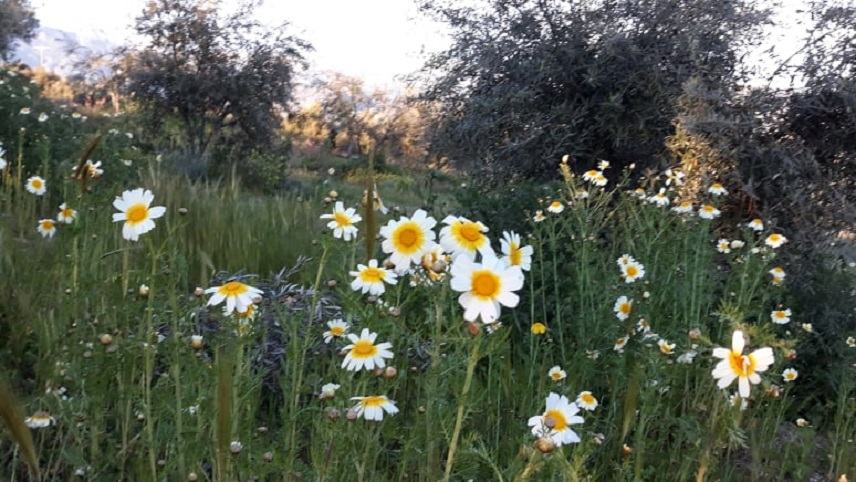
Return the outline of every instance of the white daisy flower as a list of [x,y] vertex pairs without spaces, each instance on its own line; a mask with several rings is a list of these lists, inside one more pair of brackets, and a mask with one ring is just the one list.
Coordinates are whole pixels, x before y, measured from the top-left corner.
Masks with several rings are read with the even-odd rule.
[[731,243],[726,239],[719,239],[717,243],[717,248],[718,252],[725,254],[727,254],[731,252]]
[[480,316],[483,323],[488,324],[495,322],[500,317],[501,305],[513,308],[519,303],[519,297],[513,292],[522,288],[524,276],[519,266],[509,266],[497,258],[492,251],[487,251],[482,254],[482,260],[479,264],[466,256],[460,256],[453,263],[451,269],[452,278],[450,284],[451,288],[455,291],[461,292],[458,301],[465,310],[464,317],[467,321],[475,321]]
[[754,231],[758,232],[763,231],[764,227],[764,225],[763,221],[759,218],[755,218],[751,220],[751,221],[747,223],[747,227],[748,227]]
[[358,264],[356,271],[351,271],[348,273],[356,278],[351,282],[352,290],[376,296],[382,295],[385,291],[385,284],[395,285],[397,282],[397,275],[392,271],[378,266],[377,260],[371,259],[368,265]]
[[228,315],[237,310],[238,314],[247,312],[248,308],[254,304],[255,298],[260,297],[263,293],[260,289],[250,286],[239,281],[233,280],[219,286],[209,288],[204,292],[212,295],[207,304],[209,306],[215,306],[226,300],[226,308],[223,313]]
[[601,160],[598,164],[598,169],[602,171],[603,171],[609,168],[611,166],[610,165],[609,161],[603,160]]
[[385,359],[391,359],[395,355],[390,351],[392,344],[387,342],[375,344],[377,333],[370,332],[368,328],[364,328],[359,337],[354,334],[348,334],[347,337],[352,343],[343,348],[347,353],[341,367],[351,371],[357,371],[362,369],[373,370],[375,367],[382,368],[386,367]]
[[358,417],[362,416],[365,420],[376,421],[383,421],[384,412],[390,415],[394,415],[399,412],[394,402],[388,399],[385,395],[376,396],[352,397],[351,400],[359,402],[351,409],[356,411]]
[[739,249],[744,247],[745,246],[745,242],[741,240],[732,240],[730,243],[730,248],[733,249]]
[[780,267],[773,267],[769,272],[772,277],[772,281],[774,285],[781,285],[784,280],[786,276],[785,271]]
[[620,296],[616,301],[614,305],[614,311],[616,315],[619,320],[626,320],[630,316],[632,309],[632,305],[633,301],[626,296]]
[[582,391],[578,396],[576,400],[576,404],[581,408],[588,411],[592,411],[596,409],[598,405],[598,401],[593,395],[590,391]]
[[727,194],[727,191],[721,183],[717,182],[715,182],[709,187],[708,192],[709,193],[716,196],[719,196]]
[[343,202],[337,200],[332,214],[324,214],[319,217],[322,219],[330,219],[326,228],[332,229],[334,238],[341,238],[345,241],[350,241],[353,237],[355,240],[358,229],[355,224],[363,219],[357,214],[354,208],[345,209]]
[[771,312],[771,318],[774,323],[779,324],[788,324],[791,320],[790,318],[792,313],[790,309],[785,309],[783,310],[776,310]]
[[783,235],[776,233],[771,233],[765,240],[765,244],[770,247],[774,249],[778,248],[788,241]]
[[139,241],[139,236],[150,231],[156,227],[153,220],[164,216],[166,208],[161,206],[150,207],[154,197],[150,190],[139,188],[134,190],[123,192],[121,196],[114,199],[113,206],[121,212],[113,214],[113,222],[124,222],[122,233],[124,239],[132,241]]
[[39,219],[36,230],[44,237],[51,238],[55,235],[56,231],[56,224],[54,220],[50,219]]
[[541,415],[531,417],[528,421],[532,434],[538,437],[548,437],[558,446],[580,442],[580,438],[569,426],[583,423],[582,417],[576,415],[579,411],[577,405],[570,402],[566,396],[550,393],[546,399],[546,411]]
[[686,352],[681,355],[676,359],[677,363],[684,364],[689,364],[693,363],[694,358],[697,356],[697,352],[692,350]]
[[433,229],[437,222],[424,211],[420,209],[415,212],[411,218],[401,217],[398,221],[390,220],[387,225],[380,229],[380,234],[384,239],[382,246],[383,252],[389,254],[391,262],[395,265],[395,269],[399,274],[403,273],[409,268],[411,263],[418,265],[421,261],[422,256],[433,248],[436,236]]
[[618,266],[622,268],[626,265],[630,263],[635,262],[635,260],[631,255],[627,254],[624,254],[618,258],[616,262]]
[[534,250],[532,246],[521,246],[521,239],[519,234],[513,232],[503,231],[503,239],[500,240],[501,246],[501,251],[504,256],[500,259],[510,266],[518,266],[525,271],[529,271],[531,268],[532,257]]
[[720,216],[721,212],[713,206],[708,204],[705,204],[699,208],[698,214],[700,218],[710,220],[714,219]]
[[42,178],[38,176],[33,176],[28,178],[25,185],[27,191],[33,194],[41,196],[46,192],[46,181]]
[[77,217],[77,211],[69,207],[66,203],[62,203],[59,207],[60,211],[57,215],[57,220],[62,223],[69,224],[73,223]]
[[555,382],[559,382],[567,377],[567,373],[557,365],[551,368],[548,372],[548,376]]
[[49,118],[49,116],[45,113],[41,113],[38,118],[38,122],[42,123],[48,120]]
[[632,283],[644,277],[645,273],[645,269],[642,264],[634,260],[631,260],[622,266],[621,265],[622,275],[626,283]]
[[564,204],[561,201],[557,200],[553,200],[547,208],[547,211],[557,214],[563,212],[565,208]]
[[543,222],[546,218],[544,215],[542,210],[536,210],[535,214],[533,217],[533,221],[537,223],[539,222]]
[[339,338],[345,336],[349,327],[349,324],[343,320],[338,319],[336,320],[332,320],[327,322],[328,330],[323,333],[324,342],[328,344],[335,338]]
[[463,217],[447,216],[442,222],[448,226],[443,227],[440,232],[440,243],[444,250],[449,253],[455,258],[461,255],[473,260],[477,252],[481,253],[494,252],[490,245],[490,241],[486,235],[489,230],[483,223],[476,221],[472,221]]
[[782,373],[782,377],[785,382],[791,382],[797,379],[798,377],[798,371],[792,368],[786,368]]
[[31,108],[27,107],[24,107],[20,109],[19,114],[22,115],[29,115],[31,112]]
[[739,393],[742,398],[749,398],[751,384],[757,384],[761,383],[761,377],[757,374],[768,369],[774,363],[774,357],[772,349],[768,347],[758,349],[747,355],[743,355],[745,341],[742,330],[735,330],[732,336],[732,349],[718,347],[714,349],[712,353],[715,358],[721,359],[712,372],[713,377],[718,380],[718,387],[722,389],[728,387],[736,378],[738,381]]

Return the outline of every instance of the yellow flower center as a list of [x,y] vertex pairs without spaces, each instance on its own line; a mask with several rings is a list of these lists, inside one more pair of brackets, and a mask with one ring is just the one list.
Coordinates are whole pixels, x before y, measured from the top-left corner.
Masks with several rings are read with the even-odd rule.
[[373,343],[373,342],[367,339],[360,339],[354,343],[354,346],[351,351],[353,357],[362,359],[366,358],[370,358],[374,357],[378,353],[378,349]]
[[594,397],[594,396],[589,393],[584,393],[580,395],[580,398],[583,403],[587,405],[593,405],[596,401]]
[[538,335],[543,334],[546,332],[547,328],[543,323],[537,322],[531,325],[531,332],[534,334]]
[[774,317],[779,318],[783,318],[786,316],[784,311],[774,311]]
[[626,275],[629,277],[635,277],[638,273],[638,269],[634,266],[630,265],[626,267]]
[[482,236],[479,226],[475,223],[464,223],[460,228],[460,233],[463,238],[471,242],[475,242],[479,240]]
[[519,246],[516,242],[510,242],[510,248],[509,261],[512,266],[518,266],[522,264],[522,254],[521,250]]
[[584,176],[588,177],[593,179],[598,177],[599,176],[599,172],[596,170],[590,170],[586,172],[585,172]]
[[345,328],[341,326],[334,326],[330,328],[330,334],[336,337],[342,336],[345,332]]
[[495,273],[489,270],[479,270],[474,272],[473,273],[471,279],[471,291],[475,293],[479,297],[491,299],[495,298],[499,293],[501,285],[501,280]]
[[219,294],[227,297],[236,296],[246,293],[248,289],[247,285],[237,281],[231,281],[221,286],[218,290]]
[[52,230],[54,227],[54,221],[52,220],[42,220],[41,225],[42,229],[47,230]]
[[754,373],[756,364],[753,354],[743,355],[732,351],[729,357],[729,363],[733,373],[740,377],[748,377]]
[[423,244],[424,238],[424,234],[419,224],[413,221],[409,221],[401,224],[397,227],[392,237],[393,244],[396,251],[406,254],[411,254],[417,251]]
[[386,401],[386,397],[382,396],[370,396],[363,398],[360,402],[361,406],[364,408],[382,407]]
[[64,208],[62,211],[62,213],[63,217],[70,218],[73,216],[74,210],[70,208]]
[[620,305],[619,310],[622,314],[630,314],[631,310],[631,306],[630,303],[624,303]]
[[481,247],[486,242],[486,238],[481,231],[481,224],[473,222],[458,222],[452,225],[452,233],[458,243],[467,249],[473,251]]
[[148,208],[145,204],[141,203],[137,203],[130,206],[126,211],[126,218],[128,222],[133,223],[139,223],[146,220],[148,217]]
[[780,235],[776,234],[771,234],[768,239],[770,240],[768,241],[775,243],[780,241],[781,237]]
[[562,373],[558,371],[555,371],[550,375],[553,380],[556,381],[561,380],[562,378]]
[[563,413],[559,410],[548,410],[544,415],[545,424],[548,426],[552,425],[552,430],[561,431],[565,429],[568,425],[567,421]]
[[31,185],[34,189],[38,189],[42,188],[43,184],[42,180],[38,179],[34,179],[31,181]]
[[368,267],[361,271],[359,275],[361,280],[365,283],[375,283],[382,282],[385,278],[385,272],[379,268],[373,267]]
[[255,309],[254,305],[249,305],[245,311],[243,312],[238,312],[237,314],[238,318],[252,318],[252,317],[254,313]]
[[562,205],[560,201],[554,201],[550,204],[550,208],[551,208],[555,210],[562,208]]
[[337,211],[334,214],[334,220],[338,226],[343,227],[347,227],[352,225],[351,218],[344,213],[345,212]]

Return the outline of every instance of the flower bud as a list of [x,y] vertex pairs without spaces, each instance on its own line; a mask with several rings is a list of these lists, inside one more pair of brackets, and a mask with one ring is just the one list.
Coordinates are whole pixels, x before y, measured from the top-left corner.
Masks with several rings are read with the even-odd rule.
[[104,333],[106,334],[102,334],[99,338],[99,341],[102,345],[107,346],[111,344],[112,344],[113,340],[112,336],[110,334]]

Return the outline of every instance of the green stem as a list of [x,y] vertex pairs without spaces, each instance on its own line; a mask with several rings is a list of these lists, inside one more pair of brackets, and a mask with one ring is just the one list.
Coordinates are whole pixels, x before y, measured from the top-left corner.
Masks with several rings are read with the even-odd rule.
[[463,421],[466,404],[475,368],[479,358],[479,352],[481,341],[481,331],[473,341],[468,361],[466,377],[464,383],[458,403],[456,420],[451,440],[445,468],[444,482],[449,482],[454,462]]

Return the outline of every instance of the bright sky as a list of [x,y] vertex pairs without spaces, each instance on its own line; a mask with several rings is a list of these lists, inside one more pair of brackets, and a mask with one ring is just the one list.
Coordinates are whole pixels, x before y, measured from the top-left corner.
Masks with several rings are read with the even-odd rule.
[[[370,85],[378,87],[401,87],[401,76],[417,70],[422,64],[424,53],[441,49],[448,44],[442,26],[418,14],[413,0],[265,0],[256,14],[262,22],[274,26],[286,21],[291,23],[292,32],[311,43],[315,50],[309,54],[310,70],[315,72],[334,71],[362,78]],[[135,17],[142,11],[147,0],[32,0],[37,16],[43,25],[75,33],[84,41],[92,37],[104,37],[117,45],[131,37],[131,26]],[[222,0],[226,9],[240,3],[234,0]]]
[[[286,20],[292,24],[292,32],[310,42],[316,50],[309,54],[310,73],[335,71],[364,79],[368,85],[376,87],[398,88],[402,86],[401,76],[416,70],[423,64],[424,53],[443,49],[449,43],[442,26],[418,14],[413,0],[265,0],[258,12],[259,20],[270,25],[277,25]],[[147,0],[32,0],[42,25],[76,33],[85,44],[87,38],[105,38],[117,45],[130,38],[132,21],[142,10]],[[771,30],[767,45],[782,59],[799,49],[805,26],[798,23],[805,14],[796,13],[806,5],[806,0],[786,0],[775,16],[776,25]],[[750,54],[745,61],[760,69],[758,83],[763,83],[764,71],[770,72],[775,66],[766,52],[758,51]],[[221,0],[226,9],[238,5],[238,0]]]

